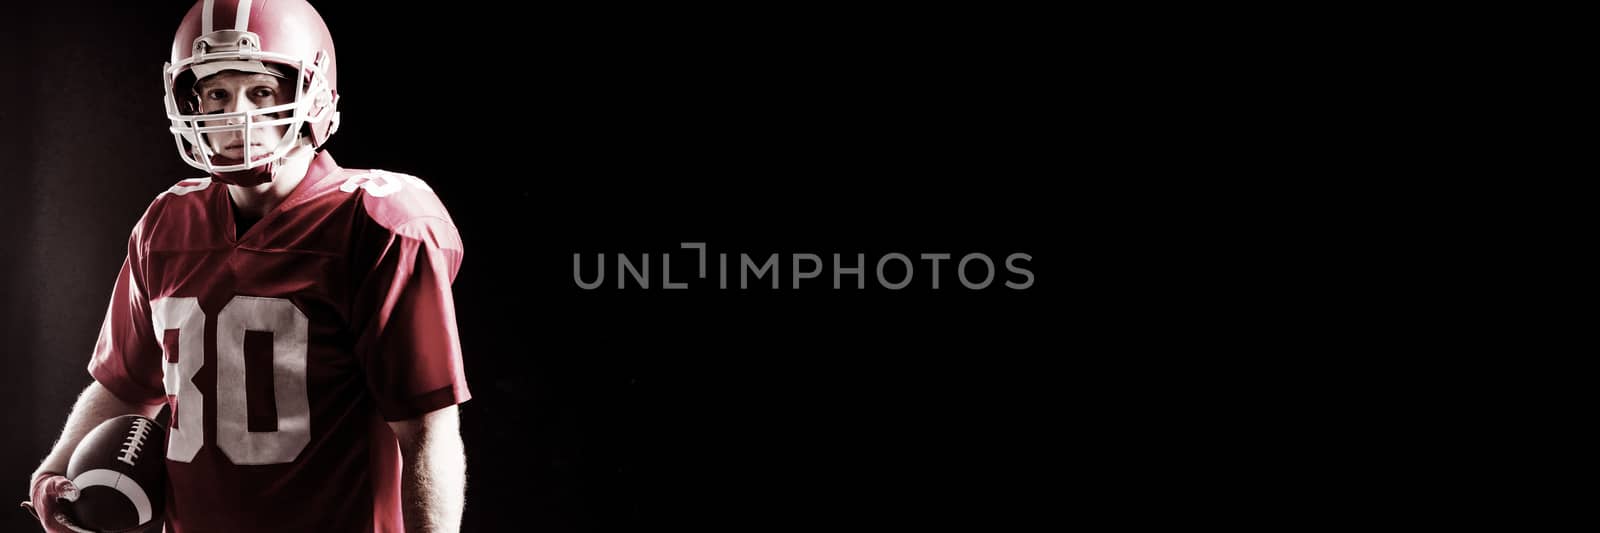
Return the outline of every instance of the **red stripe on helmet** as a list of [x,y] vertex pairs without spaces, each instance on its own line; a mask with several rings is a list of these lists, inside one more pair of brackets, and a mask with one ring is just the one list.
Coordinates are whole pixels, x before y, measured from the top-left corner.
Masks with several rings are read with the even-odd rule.
[[227,30],[234,29],[234,19],[238,14],[238,4],[237,0],[206,0],[206,3],[211,3],[211,16],[210,23],[212,32],[221,32],[221,30]]

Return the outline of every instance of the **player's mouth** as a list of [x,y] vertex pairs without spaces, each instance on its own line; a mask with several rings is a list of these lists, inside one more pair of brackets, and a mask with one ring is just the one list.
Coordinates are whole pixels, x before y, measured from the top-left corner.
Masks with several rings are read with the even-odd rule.
[[[221,150],[216,155],[229,160],[240,161],[244,160],[246,154],[243,143],[228,144]],[[256,161],[268,158],[272,155],[272,151],[263,144],[251,143],[249,153],[251,161]]]
[[[218,154],[237,159],[242,159],[245,154],[245,146],[243,143],[227,144]],[[249,152],[252,156],[251,159],[260,159],[268,156],[272,152],[263,144],[255,143],[251,143]]]

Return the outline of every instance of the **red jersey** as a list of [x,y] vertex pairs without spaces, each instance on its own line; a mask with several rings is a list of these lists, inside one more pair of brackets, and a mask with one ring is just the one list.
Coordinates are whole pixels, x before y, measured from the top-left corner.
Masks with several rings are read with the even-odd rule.
[[307,175],[281,204],[238,237],[227,186],[207,179],[184,180],[156,198],[134,229],[89,370],[97,381],[125,401],[171,406],[167,459],[169,532],[402,531],[399,445],[385,421],[406,420],[468,399],[450,289],[464,253],[458,232],[436,195],[418,178],[381,171],[340,169],[327,153],[316,155]]

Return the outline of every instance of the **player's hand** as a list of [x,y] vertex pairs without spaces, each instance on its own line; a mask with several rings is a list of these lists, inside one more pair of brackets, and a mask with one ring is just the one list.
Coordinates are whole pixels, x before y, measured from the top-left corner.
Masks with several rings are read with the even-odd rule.
[[22,507],[36,518],[45,531],[52,533],[95,533],[71,522],[64,512],[66,507],[60,503],[76,501],[79,496],[79,489],[67,478],[59,474],[45,474],[35,479],[30,491],[30,502],[22,502]]

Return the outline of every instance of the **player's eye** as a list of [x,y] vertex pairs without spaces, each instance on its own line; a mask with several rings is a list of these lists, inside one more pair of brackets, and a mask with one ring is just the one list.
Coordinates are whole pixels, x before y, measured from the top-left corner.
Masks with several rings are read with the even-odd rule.
[[263,87],[258,87],[252,91],[252,97],[258,99],[264,99],[273,97],[276,93],[274,89]]
[[205,92],[205,95],[208,100],[220,101],[228,99],[228,92],[223,89],[212,89]]

